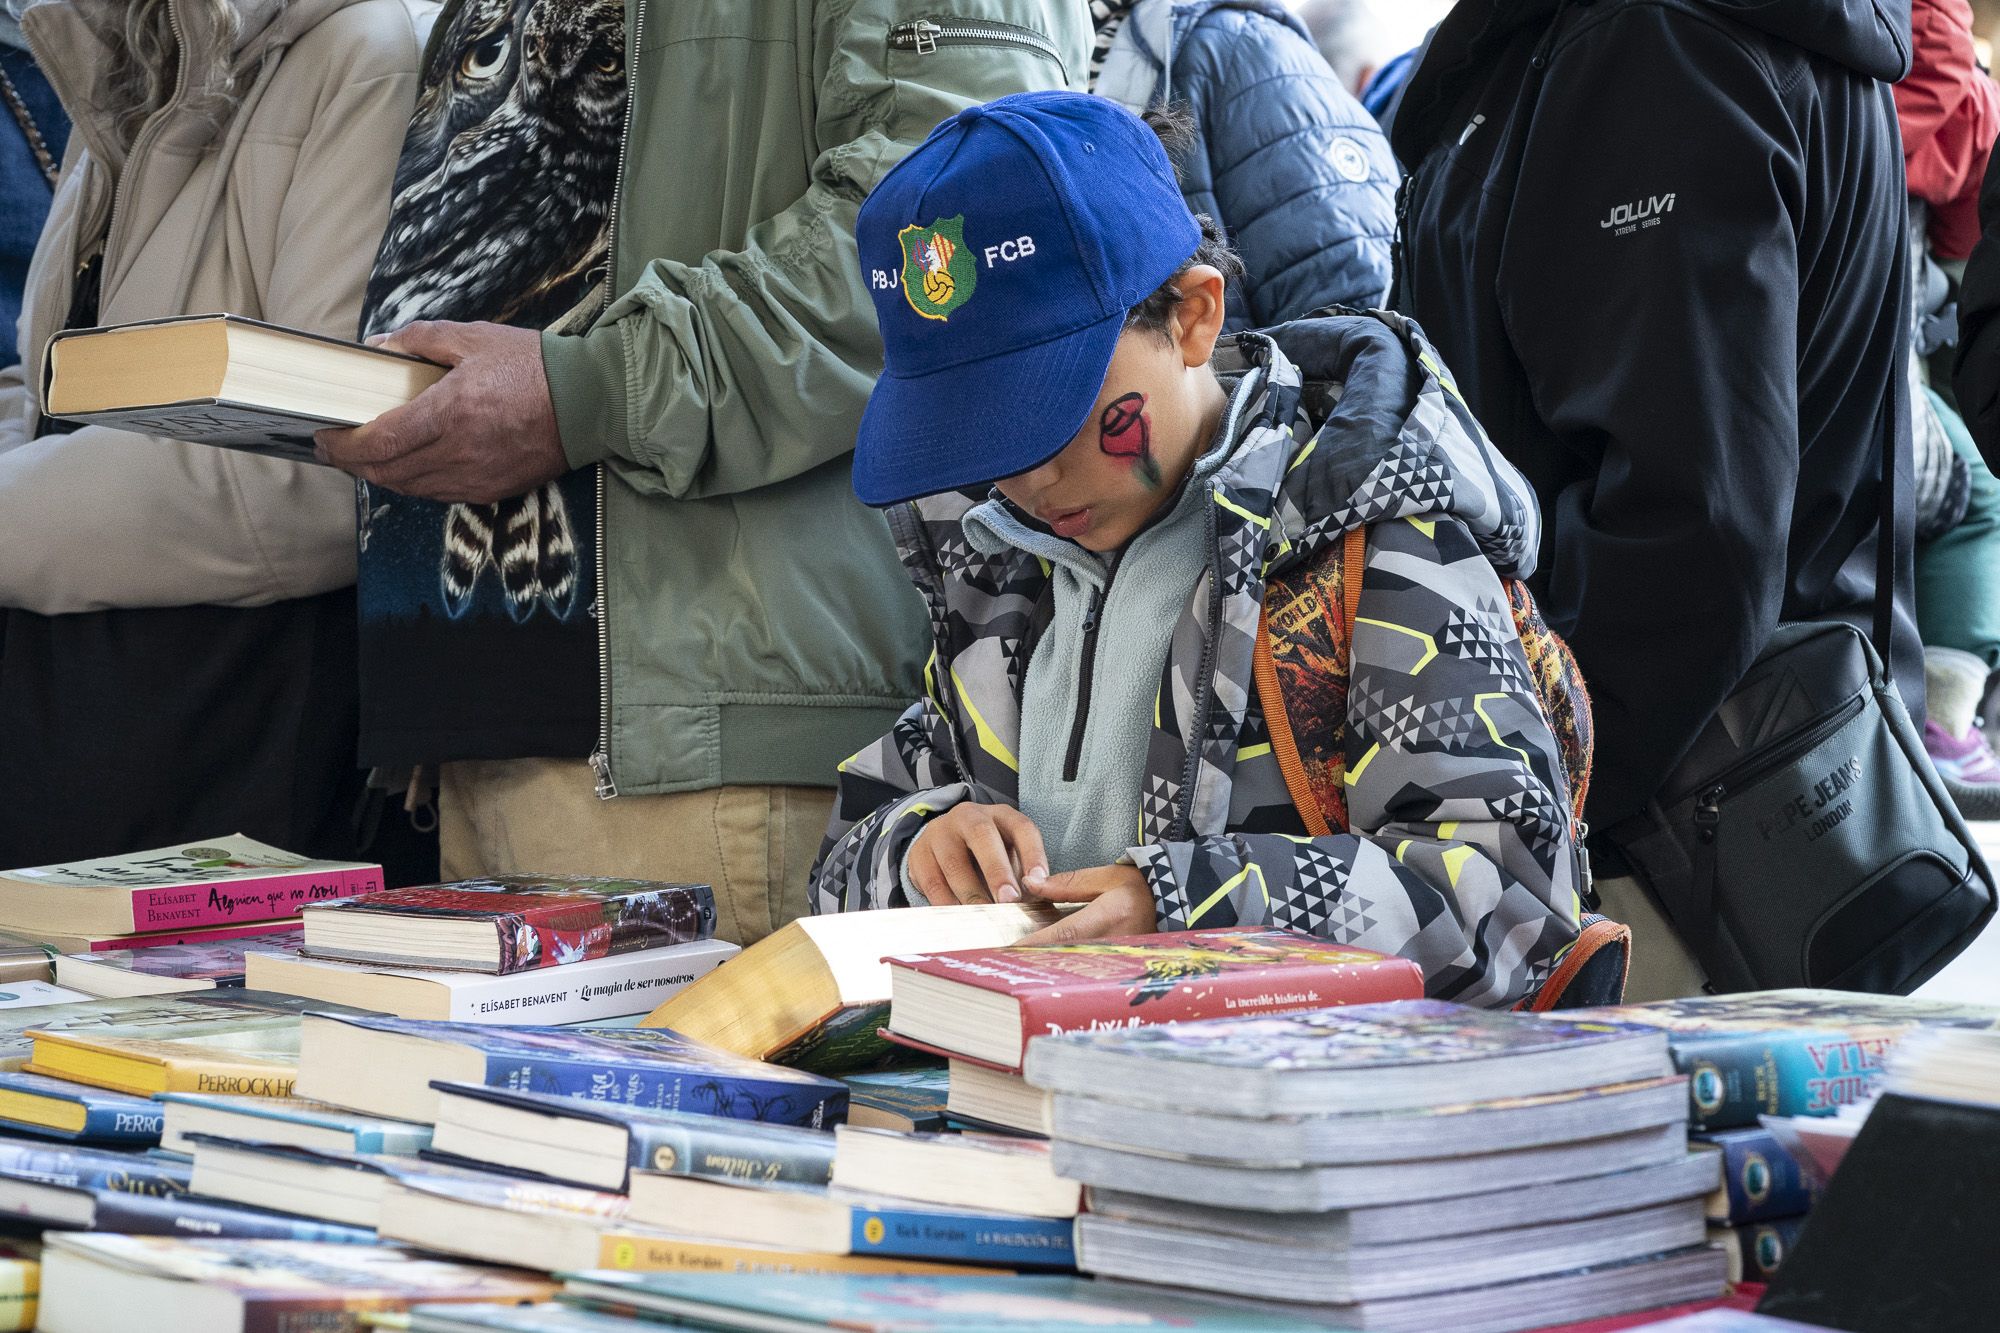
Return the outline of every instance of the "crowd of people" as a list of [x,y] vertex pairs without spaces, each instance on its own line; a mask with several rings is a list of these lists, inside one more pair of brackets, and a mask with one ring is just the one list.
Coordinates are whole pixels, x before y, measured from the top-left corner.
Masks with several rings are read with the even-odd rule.
[[[395,881],[535,871],[711,882],[722,936],[748,943],[803,912],[1029,899],[1079,905],[1043,934],[1066,938],[1266,921],[1414,958],[1435,996],[1505,1006],[1572,982],[1601,916],[1630,925],[1633,998],[1694,992],[1704,971],[1623,845],[1782,624],[1830,620],[1883,629],[1888,669],[1946,786],[1970,814],[2000,813],[2000,770],[1979,723],[2000,625],[2000,180],[1979,199],[2000,114],[1964,1],[1458,0],[1417,49],[1383,61],[1344,50],[1339,0],[958,0],[947,17],[902,0],[0,0],[0,251],[11,368],[0,372],[0,865],[33,865],[239,831],[297,852],[383,861]],[[50,419],[40,405],[47,340],[60,330],[215,311],[381,345],[449,368],[408,406],[317,438],[322,466]]]

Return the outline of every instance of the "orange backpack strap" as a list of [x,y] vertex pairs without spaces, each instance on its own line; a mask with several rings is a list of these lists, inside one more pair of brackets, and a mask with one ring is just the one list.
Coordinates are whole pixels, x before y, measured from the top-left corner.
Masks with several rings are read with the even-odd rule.
[[[1319,837],[1347,829],[1346,811],[1340,771],[1321,771],[1315,781],[1315,770],[1328,768],[1328,764],[1311,764],[1300,750],[1286,703],[1274,647],[1271,619],[1274,611],[1288,619],[1302,607],[1319,609],[1317,594],[1324,591],[1324,570],[1308,570],[1301,585],[1273,582],[1267,589],[1255,645],[1253,673],[1274,755],[1294,804],[1309,834]],[[1322,627],[1324,637],[1339,645],[1341,654],[1339,690],[1343,700],[1351,661],[1352,630],[1358,614],[1366,549],[1366,529],[1359,527],[1346,532],[1339,568],[1342,619],[1335,625]]]
[[1629,972],[1632,944],[1630,927],[1593,913],[1583,915],[1580,934],[1536,993],[1520,1002],[1515,1008],[1536,1012],[1622,1003]]

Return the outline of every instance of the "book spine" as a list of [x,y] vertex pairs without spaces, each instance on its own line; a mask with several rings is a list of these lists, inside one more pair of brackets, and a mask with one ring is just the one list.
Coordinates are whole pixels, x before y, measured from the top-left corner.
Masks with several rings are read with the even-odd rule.
[[549,1025],[602,1020],[645,1013],[710,971],[721,961],[725,951],[717,950],[679,961],[664,970],[657,959],[626,956],[504,974],[456,985],[451,992],[451,1021],[503,1025]]
[[271,932],[277,924],[266,920],[206,929],[164,932],[153,936],[110,936],[88,941],[81,951],[93,953],[212,942]]
[[806,1276],[848,1274],[931,1276],[957,1275],[990,1277],[1007,1275],[1007,1269],[873,1256],[853,1256],[770,1250],[615,1231],[600,1235],[598,1267],[630,1271],[714,1273],[777,1273]]
[[832,1143],[801,1142],[795,1146],[680,1125],[630,1125],[629,1163],[632,1167],[670,1175],[721,1181],[783,1182],[823,1185],[830,1181],[833,1155]]
[[10,1143],[0,1146],[0,1176],[64,1187],[135,1194],[158,1195],[182,1194],[187,1190],[191,1167],[187,1163],[146,1155],[125,1155],[50,1147],[26,1147]]
[[828,1127],[844,1118],[847,1089],[721,1074],[708,1070],[687,1070],[663,1064],[614,1063],[488,1054],[485,1082],[490,1086],[591,1100],[819,1128]]
[[105,1193],[97,1195],[92,1231],[140,1235],[167,1235],[215,1239],[255,1239],[359,1244],[373,1244],[376,1234],[365,1229],[292,1217],[188,1196],[163,1198]]
[[[502,974],[544,968],[696,941],[713,936],[715,913],[711,891],[677,887],[603,901],[592,906],[576,905],[531,907],[497,918]],[[521,957],[520,944],[530,931],[535,945],[531,956]]]
[[85,1100],[86,1116],[84,1125],[78,1133],[79,1139],[110,1144],[145,1146],[157,1143],[163,1130],[164,1107],[156,1103],[149,1105],[120,1104],[114,1105],[94,1105]]
[[961,1215],[853,1208],[850,1246],[854,1254],[1036,1267],[1075,1268],[1072,1219]]
[[1118,1030],[1203,1019],[1422,998],[1421,970],[1399,958],[1377,966],[1350,968],[1333,978],[1320,969],[1229,971],[1203,977],[1132,977],[1115,981],[1068,982],[1030,990],[1018,995],[1024,1039],[1020,1060],[1025,1060],[1027,1042],[1035,1037],[1077,1031]]
[[1785,1257],[1797,1242],[1806,1220],[1801,1216],[1730,1228],[1709,1228],[1710,1241],[1721,1246],[1729,1261],[1728,1273],[1730,1282],[1768,1283],[1777,1273]]
[[277,1071],[261,1066],[242,1067],[216,1063],[177,1062],[166,1067],[167,1091],[273,1098],[289,1098],[294,1095],[295,1075],[294,1071]]
[[1831,1115],[1843,1105],[1864,1100],[1880,1079],[1887,1054],[1900,1034],[1860,1034],[1818,1029],[1751,1033],[1674,1034],[1670,1040],[1675,1066],[1689,1077],[1690,1125],[1698,1131],[1755,1125],[1759,1115]]
[[304,905],[381,891],[384,885],[381,867],[319,868],[306,867],[296,871],[203,884],[174,885],[137,890],[131,894],[132,930],[146,932],[248,921],[264,922],[296,915]]
[[1719,1149],[1723,1158],[1723,1182],[1709,1201],[1708,1214],[1711,1221],[1736,1226],[1803,1214],[1810,1208],[1814,1198],[1798,1162],[1769,1131],[1747,1129],[1692,1136]]

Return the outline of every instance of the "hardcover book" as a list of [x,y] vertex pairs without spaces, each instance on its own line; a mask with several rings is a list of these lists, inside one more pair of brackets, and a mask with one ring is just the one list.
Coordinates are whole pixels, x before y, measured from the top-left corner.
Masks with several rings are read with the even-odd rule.
[[159,849],[117,857],[0,872],[0,919],[10,930],[31,935],[40,930],[126,934],[276,920],[297,915],[306,904],[381,891],[384,879],[379,865],[313,860],[236,835],[189,846]]
[[152,1100],[20,1072],[0,1072],[0,1127],[83,1143],[142,1149],[158,1144],[162,1126],[162,1108]]
[[125,997],[244,987],[246,954],[251,951],[297,952],[303,934],[298,926],[289,926],[284,929],[218,940],[130,949],[106,950],[61,955],[54,964],[58,981],[96,998]]
[[833,1124],[844,1116],[847,1089],[838,1081],[749,1059],[703,1045],[676,1032],[650,1029],[500,1028],[366,1016],[314,1016],[304,1020],[299,1095],[366,1112],[430,1124],[436,1119],[435,1081],[479,1084],[593,1100],[817,1127]]
[[227,314],[205,314],[62,332],[49,345],[48,413],[53,416],[188,441],[237,448],[298,462],[315,463],[312,434],[321,427],[358,425],[407,402],[442,375],[443,368],[419,358]]
[[845,1074],[909,1056],[880,1035],[890,1007],[890,973],[886,955],[1005,946],[1060,918],[1055,908],[1014,904],[977,904],[809,916],[793,921],[748,948],[730,964],[666,1001],[641,1022],[644,1027],[670,1029],[701,1042],[753,1058],[829,1074]]
[[1904,997],[1803,989],[1695,997],[1645,1004],[1567,1011],[1568,1018],[1646,1024],[1667,1032],[1675,1066],[1689,1076],[1690,1117],[1694,1129],[1720,1129],[1755,1124],[1760,1115],[1829,1115],[1872,1094],[1881,1080],[1887,1056],[1903,1035],[1916,1028],[1933,1026],[1989,1029],[2000,1027],[2000,1008]]
[[1709,1227],[1708,1240],[1727,1257],[1729,1281],[1733,1284],[1747,1282],[1768,1284],[1776,1275],[1785,1258],[1799,1239],[1807,1220],[1805,1216],[1796,1215],[1736,1226]]
[[715,929],[716,911],[710,886],[595,877],[504,875],[447,884],[394,890],[367,899],[317,907],[305,912],[305,953],[319,958],[410,967],[442,967],[505,974],[710,939]]
[[92,1086],[146,1096],[163,1091],[220,1093],[281,1098],[292,1096],[296,1065],[294,1033],[266,1032],[272,1048],[256,1051],[239,1042],[226,1046],[191,1040],[167,1040],[85,1032],[33,1032],[33,1054],[24,1071]]
[[0,1069],[20,1069],[28,1062],[34,1043],[32,1032],[93,1033],[174,1041],[200,1041],[210,1045],[242,1047],[249,1050],[296,1049],[299,1018],[307,1009],[338,1010],[334,1007],[298,997],[245,990],[194,992],[170,996],[113,998],[0,1012]]
[[1017,946],[891,957],[891,1035],[937,1051],[1018,1070],[1030,1038],[1074,1031],[1115,1030],[1188,1020],[1423,998],[1423,973],[1414,963],[1289,930],[1238,926],[1033,946]]
[[375,1244],[376,1236],[369,1230],[183,1194],[149,1195],[12,1182],[6,1190],[7,1216],[44,1228],[138,1235],[312,1241],[351,1244]]
[[1692,1141],[1714,1148],[1722,1158],[1722,1184],[1708,1200],[1707,1215],[1711,1221],[1731,1227],[1803,1214],[1811,1207],[1815,1195],[1797,1159],[1782,1147],[1774,1134],[1760,1126],[1695,1134]]
[[1025,1072],[1028,1083],[1062,1094],[1113,1095],[1132,1104],[1245,1116],[1346,1113],[1414,1109],[1435,1104],[1528,1096],[1652,1078],[1668,1072],[1664,1034],[1634,1025],[1469,1008],[1441,1001],[1420,1000],[1039,1038],[1031,1044]]
[[273,1098],[165,1092],[153,1099],[162,1111],[161,1148],[171,1152],[191,1153],[188,1134],[203,1134],[309,1148],[329,1148],[363,1153],[413,1156],[430,1146],[432,1129],[426,1125],[358,1114],[328,1105],[295,1098]]
[[640,1015],[739,953],[738,946],[721,940],[705,939],[628,953],[615,953],[566,964],[501,974],[391,968],[254,952],[247,960],[249,983],[256,987],[414,1019],[500,1025],[551,1025],[583,1023]]
[[111,1151],[97,1148],[47,1145],[0,1139],[0,1185],[21,1182],[47,1184],[73,1189],[134,1193],[162,1196],[186,1193],[191,1169],[187,1162],[161,1155]]
[[200,1196],[372,1230],[378,1225],[382,1200],[391,1182],[412,1171],[447,1172],[455,1169],[410,1158],[369,1154],[331,1148],[305,1148],[264,1141],[227,1139],[197,1132],[187,1136],[187,1146],[193,1155],[190,1188]]
[[942,1064],[852,1073],[842,1077],[851,1092],[846,1122],[857,1127],[890,1129],[908,1132],[937,1132],[947,1128],[946,1109],[951,1086],[950,1070]]
[[[31,932],[0,932],[5,940],[20,940],[38,949],[48,958],[71,954],[94,954],[214,942],[301,928],[299,918],[292,917],[279,920],[242,922],[233,925],[175,929],[136,933],[78,932],[41,927]],[[53,979],[52,960],[49,969],[41,979]],[[15,946],[8,949],[8,956],[15,956]]]
[[43,1258],[40,1322],[43,1333],[97,1333],[130,1326],[134,1312],[143,1311],[146,1333],[288,1333],[309,1328],[315,1333],[361,1333],[360,1312],[402,1309],[415,1303],[528,1301],[547,1298],[553,1288],[546,1280],[520,1272],[421,1258],[394,1247],[253,1240],[189,1240],[171,1237],[57,1234],[49,1236]]
[[705,1179],[824,1184],[830,1179],[834,1136],[823,1130],[467,1084],[434,1083],[438,1095],[435,1149],[462,1158],[598,1189],[624,1190],[630,1173],[644,1171]]

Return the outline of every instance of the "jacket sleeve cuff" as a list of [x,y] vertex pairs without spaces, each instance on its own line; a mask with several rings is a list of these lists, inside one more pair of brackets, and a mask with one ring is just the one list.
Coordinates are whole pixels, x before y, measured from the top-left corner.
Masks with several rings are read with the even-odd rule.
[[542,336],[543,366],[563,448],[572,471],[617,456],[629,457],[624,331],[619,320],[601,324],[581,335],[563,335],[545,331]]

